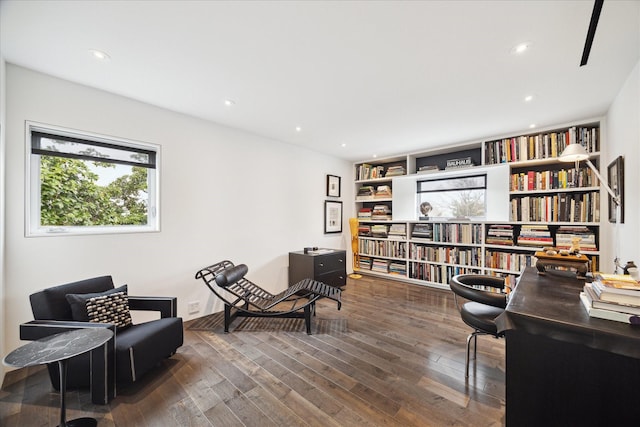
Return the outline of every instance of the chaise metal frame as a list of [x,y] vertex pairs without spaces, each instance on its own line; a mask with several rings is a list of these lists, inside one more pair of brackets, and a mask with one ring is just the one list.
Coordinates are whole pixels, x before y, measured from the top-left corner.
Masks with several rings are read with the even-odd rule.
[[341,288],[334,287],[312,279],[304,279],[277,294],[272,294],[244,277],[249,270],[245,264],[234,265],[231,261],[225,260],[202,269],[196,273],[195,278],[202,279],[211,291],[224,302],[224,331],[228,334],[230,324],[237,317],[305,318],[306,333],[311,335],[311,316],[315,314],[315,302],[322,298],[328,298],[337,302],[338,311],[341,307]]

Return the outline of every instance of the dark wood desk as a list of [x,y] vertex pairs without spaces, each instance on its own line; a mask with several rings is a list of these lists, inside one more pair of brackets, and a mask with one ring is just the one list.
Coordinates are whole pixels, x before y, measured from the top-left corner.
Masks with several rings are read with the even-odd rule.
[[537,274],[535,268],[529,267],[524,272],[517,287],[511,295],[505,313],[498,318],[498,329],[506,332],[506,426],[640,426],[640,327],[602,319],[590,318],[578,298],[585,281],[557,272],[549,272],[543,276]]

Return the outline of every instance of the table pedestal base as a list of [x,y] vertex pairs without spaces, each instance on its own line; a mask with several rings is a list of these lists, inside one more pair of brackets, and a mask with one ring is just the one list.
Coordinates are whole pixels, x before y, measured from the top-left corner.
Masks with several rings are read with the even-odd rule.
[[60,423],[57,427],[97,427],[97,419],[85,417],[67,421],[66,420],[66,387],[67,365],[68,358],[63,360],[58,361],[60,384]]
[[84,418],[78,418],[73,420],[67,421],[65,426],[60,425],[57,427],[97,427],[97,420],[93,418],[90,418],[86,417]]

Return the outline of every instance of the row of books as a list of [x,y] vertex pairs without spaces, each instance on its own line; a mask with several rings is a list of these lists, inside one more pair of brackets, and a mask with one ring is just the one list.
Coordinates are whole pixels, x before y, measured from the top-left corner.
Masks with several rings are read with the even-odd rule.
[[576,174],[575,169],[547,170],[545,171],[531,171],[516,173],[512,173],[510,181],[510,191],[554,190],[559,189],[589,187],[593,187],[597,186],[595,175],[590,168],[580,168]]
[[593,317],[633,324],[640,324],[640,284],[635,279],[628,275],[610,274],[597,273],[592,283],[586,283],[580,295],[581,300],[590,317]]
[[536,196],[516,197],[511,200],[511,210],[510,215],[511,221],[519,221],[526,222],[530,221],[541,222],[600,222],[600,196],[599,192],[586,192],[584,193],[562,193],[554,195],[544,196]]
[[504,252],[488,250],[485,253],[485,267],[489,268],[506,270],[509,271],[522,271],[524,267],[535,265],[536,258],[533,255],[524,253]]
[[420,224],[413,225],[412,238],[435,242],[457,243],[470,244],[478,244],[482,239],[482,227],[480,224],[464,223],[436,223]]
[[365,180],[383,178],[387,178],[397,176],[406,175],[406,170],[405,166],[401,165],[393,165],[386,168],[381,165],[373,165],[364,163],[357,166],[356,169],[356,180]]
[[406,242],[391,241],[383,240],[365,240],[361,239],[358,243],[358,250],[361,255],[365,255],[380,256],[396,258],[405,258],[407,253],[407,246]]
[[427,246],[412,243],[409,246],[409,259],[416,260],[422,260],[426,261],[468,265],[473,266],[479,266],[481,259],[481,252],[480,248],[447,247]]
[[369,164],[361,164],[356,167],[356,180],[365,180],[383,178],[384,176],[384,166],[376,166]]
[[[513,225],[505,224],[492,224],[487,231],[485,243],[491,245],[535,247],[554,247],[559,250],[570,250],[575,238],[579,239],[578,244],[582,252],[597,251],[598,247],[595,232],[587,226],[579,225],[564,225],[557,228],[554,236],[548,226],[543,224],[526,224],[519,226],[518,236],[514,236],[517,230]],[[430,224],[418,223],[413,226],[411,238],[427,242],[461,243],[475,244],[479,241],[481,228],[479,224]],[[390,225],[382,224],[371,225],[364,223],[360,223],[358,229],[359,236],[403,239],[406,238],[406,223],[394,223]]]
[[421,263],[422,262],[409,262],[409,278],[439,283],[444,284],[448,284],[449,279],[453,276],[459,274],[479,274],[479,269],[474,269],[461,267]]
[[584,146],[589,153],[599,152],[600,136],[598,127],[572,127],[565,131],[551,132],[542,134],[528,135],[487,142],[485,144],[485,164],[492,164],[522,161],[537,159],[555,158],[559,156],[567,145],[577,142]]
[[387,185],[381,185],[376,187],[368,185],[364,185],[359,188],[356,198],[356,200],[361,201],[372,200],[386,198],[391,198],[392,194],[391,187]]

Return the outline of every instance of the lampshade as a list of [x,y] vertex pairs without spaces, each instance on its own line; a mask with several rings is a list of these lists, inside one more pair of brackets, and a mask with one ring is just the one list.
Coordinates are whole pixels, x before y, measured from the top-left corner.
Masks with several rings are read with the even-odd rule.
[[560,155],[558,159],[563,162],[573,162],[586,160],[590,157],[584,146],[577,143],[572,143],[567,146]]

